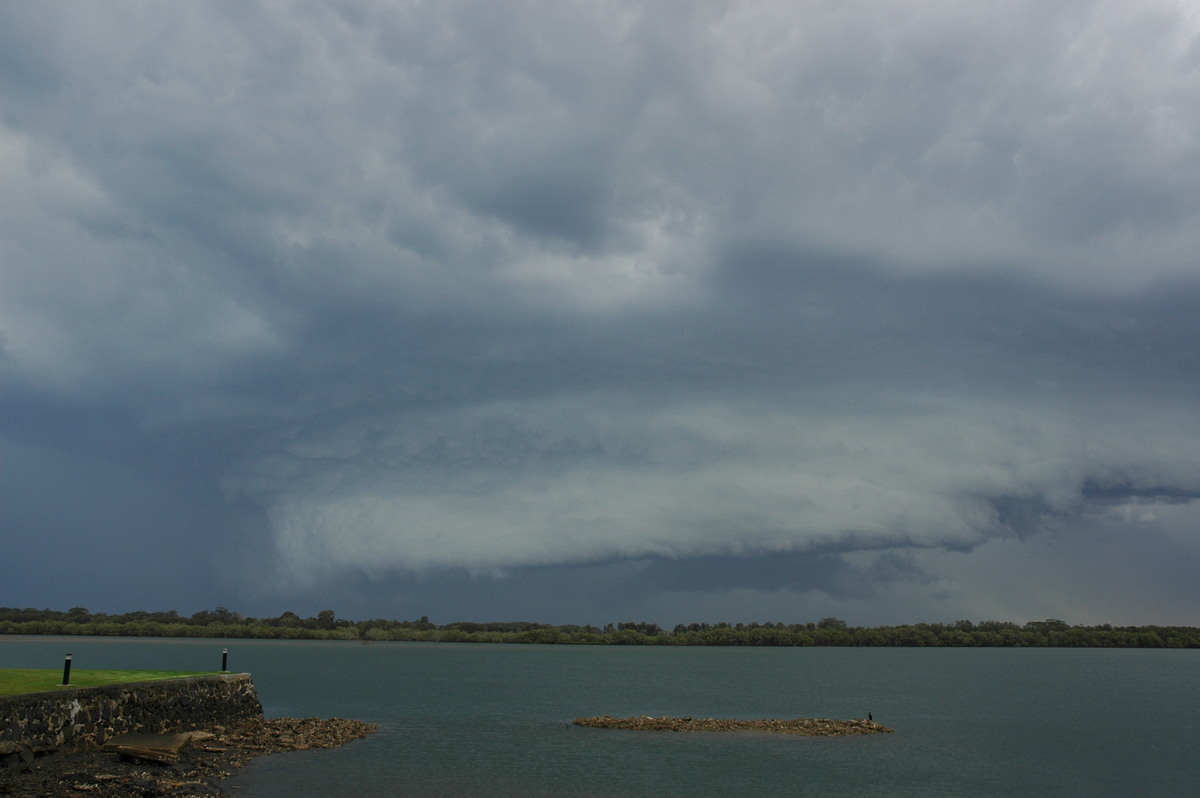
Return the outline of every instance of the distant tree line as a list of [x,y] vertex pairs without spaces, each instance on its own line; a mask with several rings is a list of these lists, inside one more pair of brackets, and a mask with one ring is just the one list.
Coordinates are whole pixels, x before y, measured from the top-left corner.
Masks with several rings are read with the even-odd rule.
[[324,610],[306,619],[289,610],[276,618],[253,618],[220,607],[184,617],[175,611],[114,614],[94,613],[76,606],[66,611],[0,608],[0,634],[339,640],[540,644],[752,646],[931,647],[1093,647],[1116,648],[1200,648],[1200,628],[1176,626],[1081,626],[1054,619],[1017,623],[1001,621],[934,623],[858,628],[832,616],[810,623],[680,624],[669,630],[647,622],[624,622],[605,626],[551,625],[527,622],[457,622],[438,626],[425,617],[404,621],[380,619],[356,621],[337,618],[333,610]]

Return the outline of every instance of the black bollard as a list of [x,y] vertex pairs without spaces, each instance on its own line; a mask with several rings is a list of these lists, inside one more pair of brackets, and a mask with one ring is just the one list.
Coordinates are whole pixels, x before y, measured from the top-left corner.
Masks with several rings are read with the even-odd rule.
[[69,685],[70,674],[72,663],[72,655],[68,653],[65,657],[62,685],[65,686]]
[[227,672],[228,668],[228,649],[224,648],[222,655],[222,666],[221,668],[222,672]]

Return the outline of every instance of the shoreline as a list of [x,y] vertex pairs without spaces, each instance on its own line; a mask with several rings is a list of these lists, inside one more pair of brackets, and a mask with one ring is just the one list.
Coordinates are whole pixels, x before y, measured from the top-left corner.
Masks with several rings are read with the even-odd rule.
[[178,760],[170,764],[162,764],[98,749],[53,752],[18,766],[0,769],[0,795],[15,795],[24,798],[47,798],[63,796],[97,796],[101,798],[125,798],[129,796],[214,796],[229,795],[222,783],[255,758],[275,753],[337,747],[377,732],[376,724],[338,718],[276,718],[254,720],[190,730],[199,734],[179,751]]

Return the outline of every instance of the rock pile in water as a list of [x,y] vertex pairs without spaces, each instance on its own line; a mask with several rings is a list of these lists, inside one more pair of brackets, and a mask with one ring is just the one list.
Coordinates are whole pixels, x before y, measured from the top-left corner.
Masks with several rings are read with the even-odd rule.
[[333,748],[375,732],[377,728],[375,724],[340,718],[321,719],[317,718],[279,718],[275,719],[254,719],[229,728],[215,727],[213,738],[197,745],[202,751],[227,751],[236,767],[240,767],[253,758],[264,754],[315,748]]
[[889,733],[895,731],[873,720],[859,719],[841,720],[822,718],[772,719],[745,720],[683,717],[655,717],[645,716],[621,718],[602,715],[593,717],[579,717],[572,722],[576,725],[600,728],[640,730],[645,731],[719,732],[747,731],[815,736],[842,736]]

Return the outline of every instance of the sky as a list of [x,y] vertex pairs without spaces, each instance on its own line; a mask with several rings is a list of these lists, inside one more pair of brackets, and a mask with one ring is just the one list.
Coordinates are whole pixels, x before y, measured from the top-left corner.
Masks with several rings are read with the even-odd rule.
[[0,2],[0,606],[196,612],[221,606],[258,618],[333,609],[339,617],[565,623],[807,622],[834,615],[853,625],[1059,618],[1075,624],[1200,624],[1200,4],[1197,0],[652,2],[191,2]]

